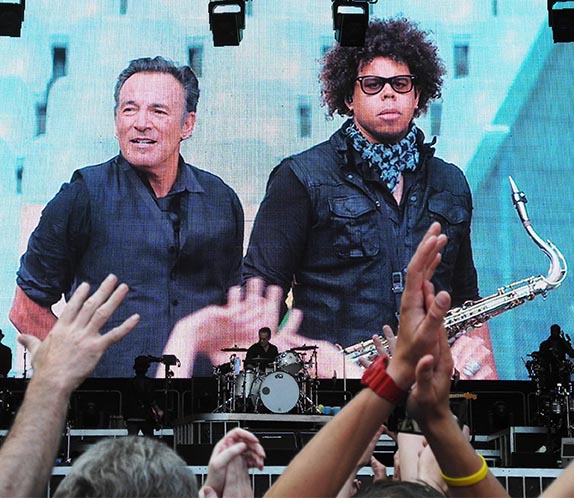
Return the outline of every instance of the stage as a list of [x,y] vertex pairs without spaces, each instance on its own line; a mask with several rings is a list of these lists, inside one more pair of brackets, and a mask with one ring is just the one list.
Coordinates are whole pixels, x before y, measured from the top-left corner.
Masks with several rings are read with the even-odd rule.
[[[217,381],[213,378],[155,380],[156,399],[167,414],[166,426],[155,434],[176,450],[193,469],[201,481],[206,472],[208,459],[214,444],[227,431],[235,427],[247,428],[258,436],[267,453],[266,468],[252,473],[256,494],[260,497],[293,457],[334,416],[317,413],[280,413],[213,413],[218,407]],[[573,455],[561,458],[561,447],[551,456],[548,433],[540,420],[533,383],[522,381],[460,381],[451,404],[454,412],[465,416],[473,434],[472,445],[484,456],[492,470],[513,496],[535,496],[551,482]],[[104,437],[121,437],[127,434],[121,408],[129,385],[129,379],[88,379],[74,393],[71,399],[67,426],[62,436],[62,442],[51,484],[56,485],[76,458],[91,444]],[[317,382],[317,404],[332,411],[345,405],[361,388],[358,380],[325,379]],[[12,379],[1,380],[3,420],[2,435],[6,434],[10,422],[5,412],[17,410],[25,391],[27,379]],[[376,447],[375,456],[391,469],[395,444],[389,436],[383,435]],[[369,479],[370,469],[361,470],[361,479]],[[562,441],[559,437],[557,444],[561,446]]]

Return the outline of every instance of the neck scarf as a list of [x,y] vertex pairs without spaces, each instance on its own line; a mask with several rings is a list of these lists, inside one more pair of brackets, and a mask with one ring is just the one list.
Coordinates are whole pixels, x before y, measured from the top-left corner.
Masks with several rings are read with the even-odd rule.
[[402,172],[406,170],[415,171],[419,161],[419,153],[416,143],[417,128],[413,123],[409,132],[403,139],[394,144],[372,144],[361,133],[354,123],[352,123],[344,129],[344,133],[348,136],[355,150],[360,153],[363,160],[366,161],[370,168],[375,169],[379,175],[381,179],[387,186],[392,193],[395,190]]

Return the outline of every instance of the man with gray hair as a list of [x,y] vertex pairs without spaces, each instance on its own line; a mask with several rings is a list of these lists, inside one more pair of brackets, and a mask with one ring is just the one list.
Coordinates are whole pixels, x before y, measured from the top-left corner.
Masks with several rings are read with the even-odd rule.
[[164,443],[147,437],[132,436],[102,440],[93,446],[78,458],[65,478],[59,485],[53,497],[57,498],[83,496],[81,497],[189,497],[214,498],[226,496],[239,496],[246,498],[254,496],[248,469],[255,467],[262,469],[265,453],[256,436],[243,429],[235,428],[224,435],[214,448],[208,466],[208,473],[203,487],[199,491],[194,473],[176,453]]
[[72,467],[70,472],[58,486],[53,498],[72,497],[120,496],[155,497],[163,496],[176,497],[190,497],[199,496],[195,475],[182,459],[166,444],[147,437],[129,436],[128,437],[103,439],[79,457]]
[[39,223],[30,238],[18,272],[16,294],[9,318],[20,332],[45,338],[57,319],[51,308],[64,294],[67,299],[80,282],[97,283],[112,271],[132,289],[124,305],[110,320],[110,328],[137,310],[142,316],[142,325],[134,335],[111,348],[103,357],[94,374],[107,377],[131,377],[131,360],[138,354],[160,355],[174,325],[181,318],[207,305],[224,303],[228,287],[239,283],[242,254],[244,222],[242,207],[236,193],[218,177],[186,163],[180,155],[181,142],[189,138],[194,129],[199,91],[197,78],[189,66],[179,67],[167,59],[157,57],[133,60],[119,76],[115,89],[115,128],[121,154],[104,163],[77,170],[45,208]]

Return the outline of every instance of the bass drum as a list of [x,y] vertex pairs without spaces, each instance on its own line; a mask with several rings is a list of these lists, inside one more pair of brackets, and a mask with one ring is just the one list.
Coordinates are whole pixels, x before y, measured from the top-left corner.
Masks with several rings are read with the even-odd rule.
[[299,386],[295,378],[291,375],[285,372],[274,372],[256,380],[251,391],[256,394],[254,402],[256,407],[258,406],[257,400],[261,402],[267,409],[273,413],[286,413],[292,410],[297,404],[300,395]]

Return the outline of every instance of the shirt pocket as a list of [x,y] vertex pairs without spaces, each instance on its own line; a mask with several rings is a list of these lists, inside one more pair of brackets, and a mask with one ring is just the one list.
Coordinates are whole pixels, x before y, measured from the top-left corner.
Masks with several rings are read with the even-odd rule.
[[330,221],[334,234],[334,248],[337,255],[343,258],[362,258],[374,256],[379,252],[379,247],[376,226],[376,208],[370,200],[361,196],[349,196],[329,199],[329,211]]
[[428,205],[431,222],[438,221],[442,227],[442,233],[446,233],[448,240],[447,245],[443,253],[443,260],[447,262],[455,260],[462,240],[468,232],[470,226],[471,216],[471,211],[465,204],[465,198],[453,194],[447,191],[443,191],[434,194],[430,196]]

